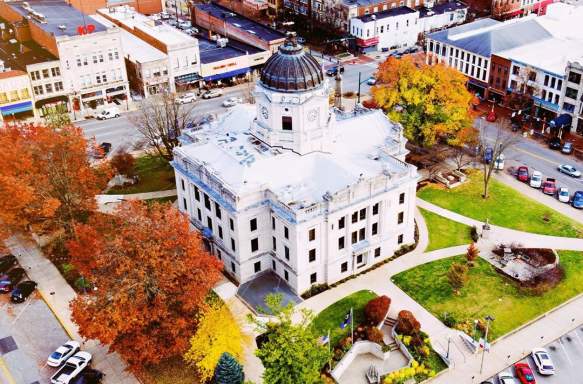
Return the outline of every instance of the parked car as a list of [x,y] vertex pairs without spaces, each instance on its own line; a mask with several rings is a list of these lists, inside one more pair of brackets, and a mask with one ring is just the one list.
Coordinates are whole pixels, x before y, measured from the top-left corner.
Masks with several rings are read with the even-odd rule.
[[344,67],[341,65],[338,65],[328,68],[326,72],[327,76],[335,76],[338,72],[340,73],[344,73]]
[[76,378],[81,372],[84,369],[90,364],[92,357],[90,353],[84,351],[80,351],[68,359],[65,363],[51,378],[51,384],[71,384],[74,378]]
[[506,371],[498,374],[498,382],[501,384],[517,384],[517,382],[513,375],[509,372],[507,372]]
[[557,197],[560,202],[569,203],[570,201],[570,196],[569,191],[567,187],[560,187],[557,192]]
[[519,362],[514,364],[515,373],[519,380],[521,384],[536,384],[536,381],[533,373],[528,363],[523,363]]
[[410,54],[415,53],[419,51],[419,47],[415,46],[407,48],[402,52],[405,54]]
[[199,33],[198,29],[193,27],[185,30],[183,32],[191,36],[194,36]]
[[105,120],[119,117],[120,115],[119,110],[114,107],[110,107],[112,108],[107,108],[98,113],[96,117],[99,120]]
[[203,100],[204,99],[210,99],[222,96],[223,93],[222,90],[218,89],[212,89],[207,91],[202,95]]
[[[530,178],[530,180],[529,185],[534,188],[540,188],[542,185],[542,173],[538,171],[533,171],[532,175]],[[520,167],[519,170],[520,172]]]
[[60,346],[48,357],[47,361],[47,365],[53,367],[58,367],[62,365],[69,358],[80,350],[80,346],[79,342],[71,340]]
[[552,360],[549,354],[545,349],[541,348],[537,348],[532,351],[532,357],[538,371],[542,375],[551,375],[555,374],[555,368]]
[[8,293],[13,290],[14,286],[19,282],[20,282],[25,275],[25,269],[18,267],[11,269],[7,274],[0,276],[0,293]]
[[402,53],[398,52],[394,52],[389,55],[390,56],[397,58],[395,59],[400,59],[402,57]]
[[505,163],[504,162],[505,158],[504,154],[500,154],[496,159],[494,164],[494,168],[498,170],[503,170],[504,168]]
[[180,21],[177,26],[180,29],[184,30],[188,29],[192,27],[192,25],[190,21]]
[[493,159],[493,148],[489,146],[485,149],[484,156],[484,160],[488,165]]
[[232,107],[238,104],[242,103],[242,99],[239,97],[230,97],[226,99],[225,99],[222,104],[223,107]]
[[87,367],[81,371],[81,373],[69,384],[99,384],[105,376],[102,372],[91,368]]
[[4,273],[14,266],[17,262],[17,260],[15,256],[11,254],[9,254],[0,258],[0,273]]
[[520,166],[518,169],[517,174],[517,178],[519,181],[526,182],[529,180],[529,174],[528,167],[524,166]]
[[22,303],[33,293],[37,286],[36,282],[28,280],[20,283],[14,289],[11,294],[11,301],[14,303]]
[[575,208],[579,209],[583,209],[583,191],[576,191],[573,195],[571,201],[571,205]]
[[550,140],[548,144],[549,144],[549,148],[555,150],[561,150],[562,146],[560,138],[556,137],[555,137],[551,139]]
[[373,76],[372,76],[367,79],[367,84],[371,86],[375,85],[377,81],[375,77]]
[[573,143],[569,142],[565,142],[561,150],[562,153],[567,154],[571,154],[573,150]]
[[171,25],[169,26],[175,27],[179,24],[178,23],[175,19],[171,18],[167,20],[166,19],[166,24]]
[[579,171],[574,167],[570,165],[564,164],[562,164],[558,166],[558,170],[562,173],[566,174],[572,177],[578,178],[581,177],[581,172]]
[[544,194],[553,195],[557,192],[556,179],[552,178],[547,178],[545,182],[543,183],[542,187],[542,191]]
[[170,18],[171,16],[170,14],[164,11],[165,12],[161,12],[159,15],[162,20],[166,20]]
[[187,93],[185,93],[177,97],[176,96],[175,102],[178,104],[185,104],[190,103],[196,101],[197,98],[195,93],[191,92]]

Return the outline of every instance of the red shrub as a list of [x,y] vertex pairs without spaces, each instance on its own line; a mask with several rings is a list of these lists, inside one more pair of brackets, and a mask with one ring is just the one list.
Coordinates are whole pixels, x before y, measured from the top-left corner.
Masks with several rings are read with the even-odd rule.
[[366,332],[367,334],[367,339],[372,342],[377,343],[381,343],[383,340],[383,336],[384,336],[383,332],[374,326],[370,326],[372,327],[368,327]]
[[369,301],[366,305],[364,310],[366,318],[371,324],[375,325],[382,321],[385,317],[389,309],[391,301],[389,297],[385,296],[381,296],[373,299]]
[[397,327],[396,329],[397,333],[404,335],[413,335],[419,332],[421,327],[420,324],[411,312],[407,310],[403,310],[399,312],[397,322]]

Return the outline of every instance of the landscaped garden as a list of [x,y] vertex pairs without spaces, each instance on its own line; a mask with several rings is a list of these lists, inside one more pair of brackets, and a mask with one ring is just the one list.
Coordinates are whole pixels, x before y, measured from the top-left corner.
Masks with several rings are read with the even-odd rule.
[[523,231],[541,234],[569,237],[583,237],[583,226],[567,217],[523,195],[514,189],[494,179],[490,180],[489,199],[482,199],[483,187],[482,174],[474,171],[470,176],[469,181],[462,185],[453,189],[448,189],[436,184],[431,184],[421,189],[418,193],[419,198],[460,214],[481,221],[488,219],[491,224]]
[[574,251],[559,251],[560,263],[564,271],[564,278],[553,288],[538,294],[520,287],[517,282],[498,273],[492,265],[480,258],[474,261],[474,267],[468,269],[468,280],[456,295],[453,290],[447,275],[453,263],[465,264],[465,256],[458,256],[421,265],[394,276],[393,281],[409,295],[448,325],[462,327],[468,324],[472,324],[474,319],[482,319],[489,314],[495,318],[490,327],[491,339],[495,339],[511,331],[582,292],[583,292],[583,253]]
[[425,251],[431,251],[444,248],[472,243],[471,234],[471,227],[446,218],[434,213],[421,208],[419,208],[425,220],[429,234],[429,243]]
[[170,165],[165,159],[155,156],[142,156],[135,159],[135,164],[133,167],[133,172],[137,178],[138,182],[132,185],[111,187],[106,194],[129,194],[169,190],[176,188],[173,168]]

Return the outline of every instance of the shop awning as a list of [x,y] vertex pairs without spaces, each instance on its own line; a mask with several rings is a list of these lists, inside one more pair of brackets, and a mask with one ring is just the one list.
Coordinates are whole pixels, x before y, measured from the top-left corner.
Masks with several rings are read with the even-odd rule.
[[232,77],[242,74],[246,74],[251,69],[247,68],[242,68],[235,70],[231,71],[217,74],[209,76],[205,76],[204,79],[206,81],[214,81]]
[[36,108],[40,108],[45,105],[48,104],[63,102],[67,103],[68,101],[68,97],[64,95],[60,95],[62,96],[56,96],[44,99],[39,100],[35,102],[35,106]]
[[21,112],[32,111],[33,107],[31,100],[26,102],[20,103],[2,107],[0,107],[0,111],[3,117],[4,116],[12,116],[10,115],[21,113]]
[[197,73],[190,73],[188,74],[187,74],[175,77],[175,82],[178,84],[185,84],[194,83],[200,80],[202,80],[201,76]]

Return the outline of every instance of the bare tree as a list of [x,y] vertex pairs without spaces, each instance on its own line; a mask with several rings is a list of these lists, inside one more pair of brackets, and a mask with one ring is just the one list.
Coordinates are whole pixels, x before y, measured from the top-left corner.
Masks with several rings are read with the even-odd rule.
[[148,147],[154,149],[160,156],[169,161],[173,160],[173,148],[179,145],[179,138],[185,128],[189,126],[194,120],[192,112],[195,104],[181,104],[177,102],[175,94],[165,93],[160,95],[151,97],[143,101],[140,107],[139,112],[132,120],[137,129],[144,138]]
[[508,120],[504,118],[502,118],[495,128],[496,132],[494,137],[489,137],[487,134],[487,128],[480,125],[480,138],[479,153],[483,169],[483,179],[484,189],[482,197],[486,200],[489,196],[489,184],[495,167],[496,161],[506,150],[512,146],[519,140],[519,136],[510,132],[508,128],[510,124]]

